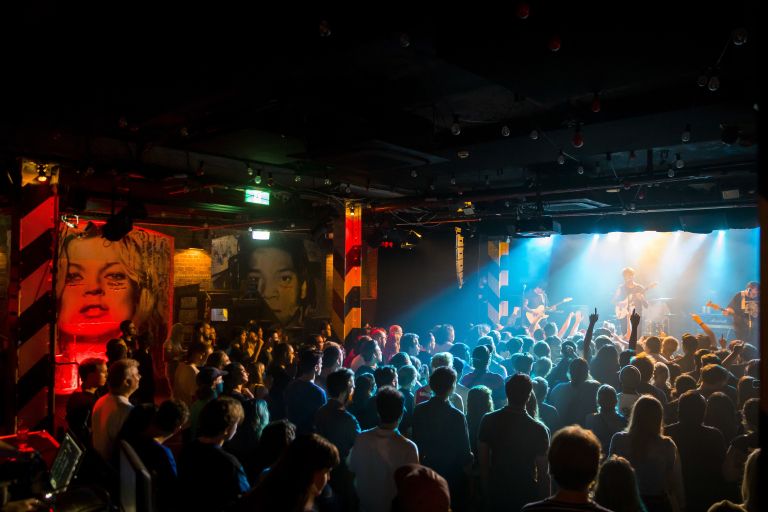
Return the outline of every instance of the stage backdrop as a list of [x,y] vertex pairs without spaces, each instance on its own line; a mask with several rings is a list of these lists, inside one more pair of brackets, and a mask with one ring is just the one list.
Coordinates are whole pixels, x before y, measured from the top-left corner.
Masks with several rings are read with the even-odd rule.
[[[74,228],[61,223],[59,245],[57,286],[58,309],[57,316],[59,362],[79,362],[88,357],[104,357],[106,341],[120,336],[120,322],[130,319],[135,323],[139,333],[147,333],[152,336],[153,346],[161,346],[166,339],[171,318],[172,288],[173,239],[166,235],[145,229],[135,228],[119,241],[112,243],[101,236],[101,224],[90,222],[86,224],[82,222]],[[71,366],[69,371],[57,371],[57,393],[77,387],[75,367]]]
[[212,277],[214,290],[229,291],[232,300],[227,312],[227,321],[242,325],[249,320],[254,320],[266,326],[278,326],[289,329],[314,328],[321,317],[327,319],[329,314],[325,291],[325,276],[326,256],[316,244],[306,237],[299,235],[272,233],[269,240],[254,240],[249,231],[237,236],[230,235],[212,240]]

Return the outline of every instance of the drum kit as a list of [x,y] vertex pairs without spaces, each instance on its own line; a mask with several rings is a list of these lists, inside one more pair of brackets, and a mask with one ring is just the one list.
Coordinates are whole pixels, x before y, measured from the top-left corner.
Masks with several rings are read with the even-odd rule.
[[648,300],[649,305],[643,313],[645,324],[645,328],[642,334],[657,336],[663,333],[671,333],[670,323],[674,316],[668,304],[673,298],[667,297],[663,297]]

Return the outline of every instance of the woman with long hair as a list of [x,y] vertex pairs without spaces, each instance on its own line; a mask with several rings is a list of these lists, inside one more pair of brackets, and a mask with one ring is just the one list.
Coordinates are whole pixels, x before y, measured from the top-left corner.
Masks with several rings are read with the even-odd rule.
[[594,493],[594,502],[614,512],[647,512],[640,496],[635,471],[627,459],[613,455],[603,462],[600,468]]
[[727,447],[739,432],[739,418],[733,401],[725,394],[721,392],[714,392],[707,400],[707,404],[704,422],[705,426],[715,427],[722,433]]
[[466,413],[470,442],[473,453],[477,453],[477,440],[480,423],[484,415],[494,410],[491,390],[487,386],[479,385],[471,388],[468,393]]
[[255,488],[243,498],[239,511],[271,511],[302,512],[314,510],[315,500],[322,492],[329,480],[331,470],[340,462],[337,448],[317,433],[299,437],[290,444],[283,455]]
[[663,407],[657,399],[651,396],[644,395],[636,401],[631,412],[629,424],[625,431],[616,433],[613,437],[610,446],[610,455],[616,455],[626,458],[632,465],[636,472],[641,497],[649,512],[676,512],[685,509],[685,501],[680,458],[675,444],[669,437],[662,435],[663,415]]

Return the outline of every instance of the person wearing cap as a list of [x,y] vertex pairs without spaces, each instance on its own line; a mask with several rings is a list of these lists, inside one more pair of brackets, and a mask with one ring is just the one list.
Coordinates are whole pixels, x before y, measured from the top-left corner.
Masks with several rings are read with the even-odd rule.
[[447,512],[451,510],[451,498],[447,481],[437,473],[428,467],[417,464],[406,464],[395,471],[394,477],[397,490],[397,494],[392,503],[392,512]]
[[197,389],[196,398],[189,410],[189,434],[194,438],[197,432],[197,423],[200,412],[206,403],[217,398],[220,393],[219,388],[223,383],[222,377],[228,373],[215,367],[206,366],[199,369],[196,379]]

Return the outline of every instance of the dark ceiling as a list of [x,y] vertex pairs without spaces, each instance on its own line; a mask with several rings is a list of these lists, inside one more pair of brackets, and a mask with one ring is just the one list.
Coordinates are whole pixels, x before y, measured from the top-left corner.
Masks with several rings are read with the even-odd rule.
[[[756,222],[757,154],[756,112],[758,101],[755,2],[714,3],[707,12],[646,2],[619,2],[612,7],[527,1],[531,16],[521,20],[512,1],[506,9],[462,5],[432,11],[394,2],[348,8],[321,6],[279,13],[127,4],[124,11],[68,10],[52,5],[28,7],[18,15],[19,31],[3,49],[10,89],[0,104],[0,151],[9,167],[19,157],[59,163],[64,207],[100,216],[129,200],[145,202],[150,222],[216,226],[275,221],[276,227],[310,228],[346,199],[362,200],[376,224],[448,225],[458,220],[498,233],[521,218],[545,213],[557,217],[566,232],[620,229],[681,229],[697,223],[680,219],[707,219],[702,229],[749,226]],[[261,172],[263,187],[273,176],[273,205],[267,209],[243,204],[243,190]],[[2,205],[11,206],[14,197],[9,182],[3,181]],[[474,215],[459,211],[466,201],[473,202]],[[577,128],[584,146],[573,146]],[[746,33],[746,44],[733,43]]]

